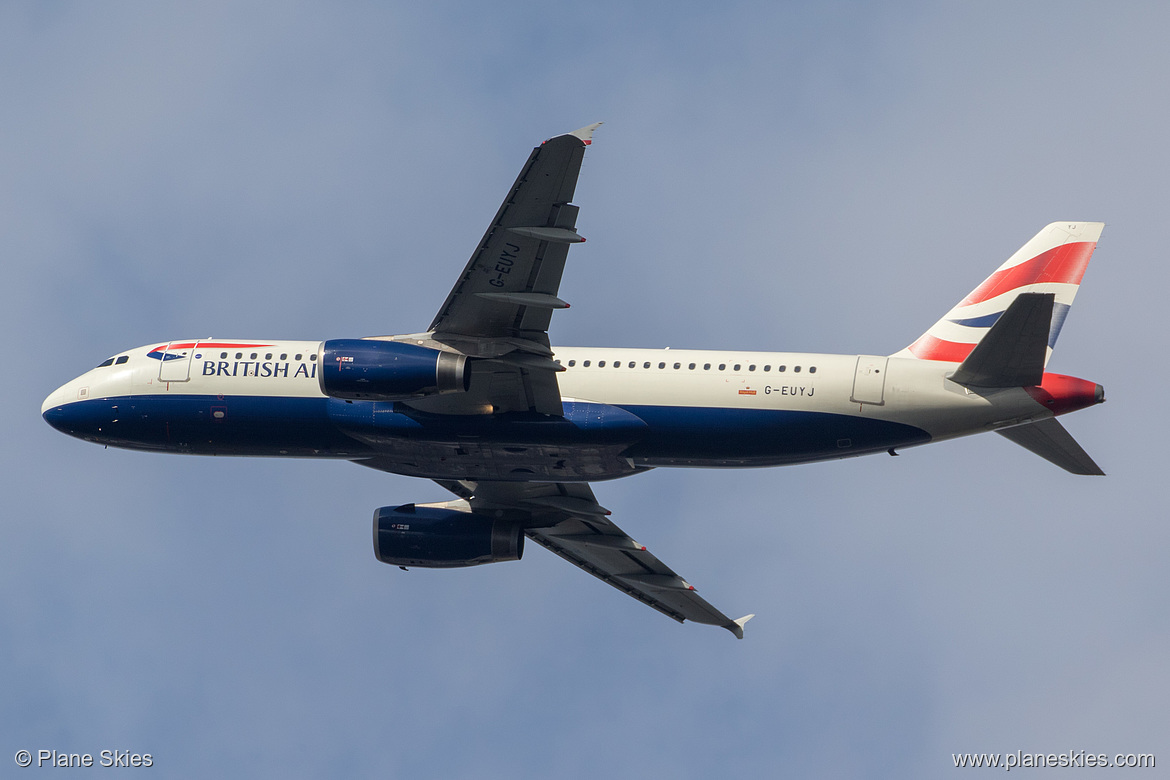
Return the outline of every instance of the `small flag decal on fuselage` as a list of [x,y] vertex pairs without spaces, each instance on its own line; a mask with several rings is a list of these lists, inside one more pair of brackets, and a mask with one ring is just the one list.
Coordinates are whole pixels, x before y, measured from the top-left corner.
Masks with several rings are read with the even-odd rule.
[[756,390],[748,389],[741,389],[737,392],[741,395],[754,395],[758,394]]

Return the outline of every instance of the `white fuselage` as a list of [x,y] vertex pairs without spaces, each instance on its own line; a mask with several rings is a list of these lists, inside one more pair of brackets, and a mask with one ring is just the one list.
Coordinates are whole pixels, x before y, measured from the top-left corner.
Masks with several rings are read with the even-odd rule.
[[[1021,387],[976,393],[947,379],[955,364],[903,358],[805,353],[561,347],[554,351],[566,413],[559,427],[522,420],[487,421],[484,415],[418,415],[410,405],[328,398],[317,381],[321,341],[195,340],[182,359],[162,360],[159,345],[130,350],[64,385],[47,398],[42,411],[53,425],[80,438],[123,447],[196,453],[378,459],[384,469],[433,478],[503,475],[486,461],[507,459],[514,472],[530,478],[604,479],[655,466],[741,466],[789,464],[879,452],[1023,423],[1053,415]],[[561,463],[555,470],[523,465],[525,458]]]

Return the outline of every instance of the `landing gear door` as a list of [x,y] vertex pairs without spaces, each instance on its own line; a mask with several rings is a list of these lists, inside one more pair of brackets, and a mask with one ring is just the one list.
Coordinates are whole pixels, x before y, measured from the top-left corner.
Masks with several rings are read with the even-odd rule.
[[162,358],[160,363],[159,382],[187,382],[190,377],[190,367],[198,342],[171,342],[163,351]]
[[857,360],[855,376],[851,400],[856,403],[867,403],[877,405],[884,405],[884,390],[888,357],[860,355]]

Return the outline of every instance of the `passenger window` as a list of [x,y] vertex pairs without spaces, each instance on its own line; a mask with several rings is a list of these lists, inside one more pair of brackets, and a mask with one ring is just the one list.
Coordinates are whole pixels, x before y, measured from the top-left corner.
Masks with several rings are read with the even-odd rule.
[[643,367],[644,369],[648,369],[651,367],[651,363],[648,361],[643,363]]
[[128,356],[121,356],[116,359],[114,365],[120,365],[126,363],[128,360]]
[[781,365],[777,367],[777,371],[780,372],[784,372],[786,371],[786,367],[785,365]]
[[294,358],[297,362],[302,360],[302,353],[297,353]]
[[771,365],[765,365],[763,369],[764,372],[769,372],[771,367],[769,366]]
[[[287,353],[281,353],[279,360],[283,361],[287,360]],[[225,352],[222,356],[223,357],[227,357],[226,353]]]
[[266,353],[265,358],[263,358],[267,361],[271,361],[273,356],[272,353]]
[[577,364],[575,360],[569,360],[568,363],[569,367],[573,367]]
[[749,372],[753,372],[756,370],[756,366],[754,364],[750,364],[748,368]]
[[628,368],[632,368],[631,369],[636,367],[636,363],[634,361],[630,361],[628,365]]
[[694,363],[690,363],[688,367],[690,371],[691,370],[694,370],[696,366],[696,364]]
[[677,362],[673,364],[673,369],[677,370],[681,368],[681,363]]
[[661,362],[657,365],[659,369],[665,369],[666,365],[666,363],[665,362]]
[[221,352],[220,357],[222,359],[227,359],[229,353],[225,352]]
[[794,366],[793,370],[795,374],[801,371],[801,367],[799,366]]
[[809,373],[815,373],[817,369],[815,368],[817,367],[810,367],[809,369]]
[[733,368],[733,371],[738,372],[741,368],[741,364],[735,364]]
[[255,353],[251,353],[250,358],[250,360],[256,360],[259,354]]
[[106,367],[111,366],[114,362],[114,358],[112,357],[98,364],[97,368]]
[[726,364],[719,364],[718,370],[723,371],[726,369]]
[[711,364],[709,363],[705,363],[703,367],[705,371],[706,370],[710,370],[711,366]]
[[590,367],[591,363],[591,361],[586,359],[583,363],[583,367]]
[[603,360],[598,362],[598,367],[605,367],[606,363],[607,362]]
[[237,352],[235,356],[236,359],[238,360],[242,358],[243,354],[242,352]]

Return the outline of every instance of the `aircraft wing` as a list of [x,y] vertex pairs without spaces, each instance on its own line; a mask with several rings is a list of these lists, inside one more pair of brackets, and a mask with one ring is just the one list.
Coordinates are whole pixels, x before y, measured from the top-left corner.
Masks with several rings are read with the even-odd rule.
[[550,139],[534,149],[466,266],[429,328],[431,338],[471,356],[497,360],[471,380],[495,411],[534,411],[547,414],[563,414],[552,354],[547,332],[553,310],[569,307],[557,295],[569,246],[585,240],[576,233],[577,206],[571,203],[585,149],[599,123]]
[[685,620],[724,627],[739,638],[743,638],[743,627],[752,614],[733,621],[698,595],[692,586],[608,519],[609,512],[598,504],[590,487],[584,483],[537,483],[438,481],[440,485],[468,501],[475,511],[507,511],[520,513],[529,538],[610,585],[680,622]]

